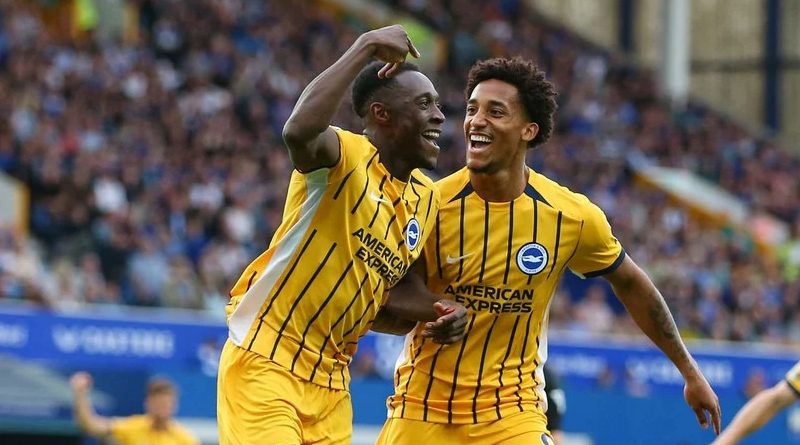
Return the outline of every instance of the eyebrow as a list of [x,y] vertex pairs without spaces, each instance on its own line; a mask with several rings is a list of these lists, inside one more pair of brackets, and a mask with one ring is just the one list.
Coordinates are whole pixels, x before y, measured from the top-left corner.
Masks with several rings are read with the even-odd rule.
[[433,93],[429,92],[424,92],[414,97],[414,101],[419,99],[424,98],[441,99],[439,95],[434,95]]
[[[496,100],[489,100],[488,103],[489,106],[499,106],[505,108],[509,108],[508,104],[502,101]],[[467,103],[469,104],[473,104],[479,101],[476,100],[478,99],[470,98]]]

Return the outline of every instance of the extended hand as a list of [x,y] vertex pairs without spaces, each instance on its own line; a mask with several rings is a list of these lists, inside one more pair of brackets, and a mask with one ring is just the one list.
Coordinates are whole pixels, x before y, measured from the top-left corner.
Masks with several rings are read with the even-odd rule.
[[465,333],[467,311],[462,305],[453,301],[444,299],[436,302],[433,306],[439,316],[435,321],[425,323],[425,328],[422,335],[425,337],[431,337],[436,343],[445,344],[452,344],[462,339]]
[[687,379],[684,389],[684,396],[687,403],[694,411],[701,426],[704,428],[708,428],[708,418],[707,413],[710,414],[712,425],[716,434],[720,434],[721,424],[721,412],[717,396],[712,389],[705,378],[701,375],[697,378]]

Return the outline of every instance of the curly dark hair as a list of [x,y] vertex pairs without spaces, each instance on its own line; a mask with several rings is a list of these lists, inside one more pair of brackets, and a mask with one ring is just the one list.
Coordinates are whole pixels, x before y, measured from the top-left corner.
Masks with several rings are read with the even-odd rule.
[[530,119],[538,125],[539,131],[535,138],[528,144],[529,148],[543,144],[550,138],[554,125],[554,117],[557,107],[556,98],[557,94],[552,83],[545,79],[545,74],[532,61],[517,57],[512,58],[494,58],[480,61],[473,65],[469,72],[465,93],[467,100],[477,85],[481,82],[492,79],[501,80],[517,87],[520,100]]
[[402,72],[407,71],[420,71],[417,65],[409,62],[404,62],[391,78],[378,78],[378,71],[385,65],[382,62],[374,61],[364,67],[359,73],[353,82],[352,91],[352,100],[353,108],[357,115],[362,118],[367,114],[367,107],[369,102],[374,99],[375,92],[382,88],[392,88],[396,83],[395,77]]

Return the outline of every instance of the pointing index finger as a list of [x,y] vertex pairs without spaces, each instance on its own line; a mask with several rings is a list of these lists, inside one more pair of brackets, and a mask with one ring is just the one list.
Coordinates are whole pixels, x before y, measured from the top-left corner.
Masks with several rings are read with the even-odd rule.
[[413,57],[418,58],[419,58],[421,54],[418,50],[414,45],[409,36],[407,36],[407,41],[409,52]]

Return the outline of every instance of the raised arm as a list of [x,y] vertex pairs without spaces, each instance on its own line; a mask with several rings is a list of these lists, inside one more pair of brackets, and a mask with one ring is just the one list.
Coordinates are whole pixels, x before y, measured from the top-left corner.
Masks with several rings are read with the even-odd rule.
[[710,414],[715,433],[720,434],[720,411],[718,399],[685,346],[663,297],[647,275],[627,255],[621,265],[614,271],[604,276],[611,285],[617,297],[623,304],[639,327],[672,362],[682,375],[685,381],[684,395],[687,402],[693,409],[699,422],[704,428],[708,426],[706,411]]
[[[283,138],[288,148],[291,159],[297,169],[306,172],[320,168],[333,166],[339,159],[339,143],[336,134],[330,127],[331,120],[341,104],[350,84],[365,65],[374,58],[392,64],[402,63],[410,52],[415,57],[419,57],[419,53],[413,45],[403,27],[398,24],[363,33],[350,48],[332,65],[315,78],[303,91],[283,129]],[[383,74],[392,75],[391,71]]]
[[798,400],[798,393],[793,390],[786,381],[782,381],[772,387],[759,393],[749,401],[745,405],[736,415],[734,419],[712,445],[736,445],[744,438],[762,427],[777,414]]
[[89,398],[89,394],[92,386],[92,378],[88,373],[82,372],[78,372],[71,377],[70,382],[73,392],[73,407],[75,419],[81,430],[85,433],[94,437],[101,439],[105,438],[111,432],[111,423],[110,419],[97,415],[93,407]]

